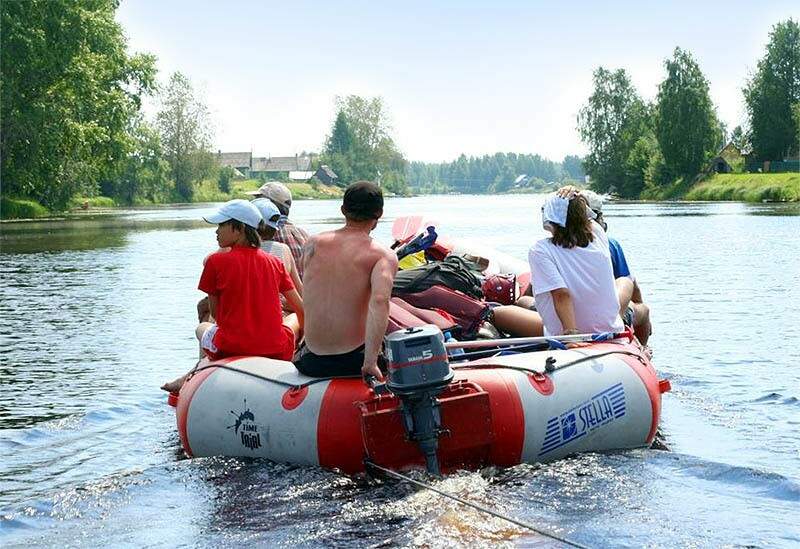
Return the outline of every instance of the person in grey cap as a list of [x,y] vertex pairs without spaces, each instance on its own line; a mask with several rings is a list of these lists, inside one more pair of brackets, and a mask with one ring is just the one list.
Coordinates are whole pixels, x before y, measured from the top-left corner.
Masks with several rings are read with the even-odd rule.
[[282,183],[273,181],[263,184],[258,190],[247,193],[253,196],[266,198],[270,200],[286,218],[275,234],[273,240],[288,246],[297,266],[299,276],[302,280],[303,273],[302,250],[310,235],[305,230],[293,224],[288,218],[292,202],[291,191]]

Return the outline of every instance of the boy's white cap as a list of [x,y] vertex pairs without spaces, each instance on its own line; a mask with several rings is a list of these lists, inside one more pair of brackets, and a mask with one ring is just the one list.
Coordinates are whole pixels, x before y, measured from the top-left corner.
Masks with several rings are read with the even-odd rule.
[[261,213],[253,204],[246,200],[240,199],[234,199],[223,204],[215,213],[202,218],[209,223],[216,224],[220,224],[232,219],[239,221],[255,229],[257,229],[262,219]]
[[258,210],[266,225],[276,229],[283,225],[287,217],[281,214],[278,208],[270,199],[264,198],[254,199],[251,203],[258,209]]

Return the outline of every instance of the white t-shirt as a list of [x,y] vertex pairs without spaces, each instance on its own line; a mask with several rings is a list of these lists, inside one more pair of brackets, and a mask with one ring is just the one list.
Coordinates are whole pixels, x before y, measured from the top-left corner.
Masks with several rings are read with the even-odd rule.
[[540,240],[529,250],[529,256],[536,307],[543,320],[545,333],[549,335],[561,335],[563,327],[556,312],[551,291],[560,288],[567,288],[571,293],[577,329],[581,333],[616,332],[624,329],[619,313],[619,305],[613,273],[607,236],[601,227],[593,220],[592,227],[594,238],[586,248],[575,247],[568,249],[553,244],[551,237]]
[[291,273],[291,250],[286,244],[271,240],[266,241],[262,241],[260,246],[263,251],[269,254],[277,257],[282,260],[287,272]]

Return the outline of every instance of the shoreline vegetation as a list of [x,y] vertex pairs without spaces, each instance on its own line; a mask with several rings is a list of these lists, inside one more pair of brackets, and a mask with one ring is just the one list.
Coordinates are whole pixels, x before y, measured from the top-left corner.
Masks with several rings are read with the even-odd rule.
[[[774,24],[764,54],[742,89],[748,118],[730,132],[718,115],[710,94],[710,84],[692,53],[679,47],[663,62],[665,73],[652,102],[640,95],[625,69],[598,67],[593,74],[593,91],[579,111],[576,128],[589,153],[585,157],[568,155],[558,162],[533,153],[499,152],[433,163],[408,160],[393,138],[389,112],[381,97],[335,96],[336,115],[319,151],[294,151],[294,157],[253,157],[253,153],[215,151],[212,115],[188,76],[176,71],[160,84],[155,54],[129,52],[123,27],[116,21],[117,0],[99,0],[88,6],[70,1],[53,10],[53,0],[0,3],[2,80],[0,103],[0,220],[42,218],[72,212],[100,212],[118,207],[215,202],[241,197],[267,180],[289,181],[290,172],[311,174],[306,183],[287,183],[296,199],[337,198],[348,184],[360,180],[378,181],[387,196],[442,194],[518,194],[548,192],[566,183],[589,186],[600,193],[631,200],[692,200],[799,201],[800,131],[800,24],[792,19]],[[158,109],[152,116],[141,109],[144,98],[155,99]]]
[[[748,173],[742,174],[714,174],[688,186],[679,181],[657,193],[644,193],[640,200],[657,202],[686,201],[724,201],[758,203],[765,202],[800,202],[800,173]],[[0,221],[18,221],[117,211],[116,210],[151,206],[162,207],[202,203],[222,202],[236,198],[252,198],[246,192],[256,190],[263,183],[259,180],[251,179],[232,182],[230,193],[219,191],[216,181],[209,179],[199,184],[191,202],[161,202],[139,201],[132,205],[118,204],[111,198],[103,196],[73,199],[65,212],[52,212],[34,200],[3,197],[0,207]],[[307,183],[285,183],[292,192],[294,200],[318,200],[342,198],[343,191],[342,187]],[[548,191],[531,189],[511,189],[507,191],[488,194],[537,194]],[[474,194],[449,191],[449,194]],[[414,197],[432,193],[414,193]]]

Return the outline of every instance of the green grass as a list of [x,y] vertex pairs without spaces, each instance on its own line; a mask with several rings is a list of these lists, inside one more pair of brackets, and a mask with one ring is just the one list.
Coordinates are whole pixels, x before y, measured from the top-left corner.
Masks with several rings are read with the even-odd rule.
[[[236,198],[251,199],[251,195],[245,194],[249,191],[256,191],[263,183],[259,180],[254,179],[231,181],[231,192],[226,194],[220,191],[216,179],[206,179],[198,184],[195,189],[194,202],[222,202]],[[292,193],[293,200],[312,199],[322,199],[337,198],[343,196],[343,190],[338,187],[322,185],[323,184],[314,185],[307,183],[285,183]]]
[[0,200],[0,219],[30,219],[34,218],[45,217],[49,215],[49,211],[39,203],[33,200],[2,197]]
[[687,191],[684,197],[687,200],[733,201],[757,202],[768,201],[800,201],[800,173],[767,173],[755,174],[716,174],[699,183]]
[[117,206],[116,202],[112,198],[104,196],[96,196],[94,197],[74,197],[69,201],[68,208],[71,209],[83,209],[85,205],[91,208],[113,208]]
[[685,194],[691,187],[691,180],[686,181],[682,178],[679,178],[666,185],[658,187],[646,187],[641,193],[640,198],[644,200],[670,200],[683,199]]

